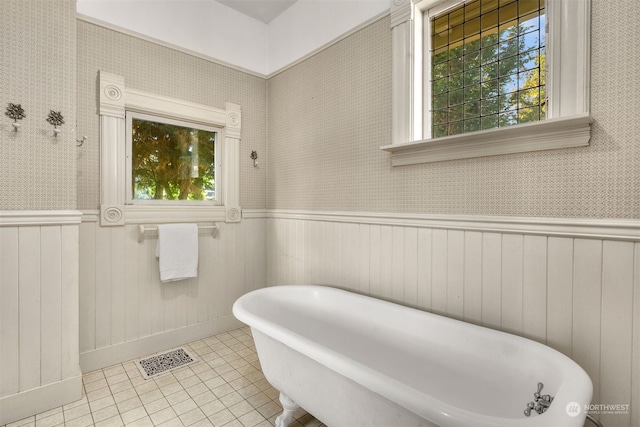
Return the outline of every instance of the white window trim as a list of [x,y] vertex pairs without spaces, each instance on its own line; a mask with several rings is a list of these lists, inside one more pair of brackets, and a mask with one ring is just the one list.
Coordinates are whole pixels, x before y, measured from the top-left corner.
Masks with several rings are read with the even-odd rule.
[[393,0],[391,8],[392,50],[392,143],[380,148],[391,153],[392,166],[396,166],[493,155],[572,147],[589,146],[592,119],[589,112],[590,56],[590,0],[546,0],[547,23],[552,30],[547,39],[547,55],[550,59],[547,72],[548,118],[542,121],[439,138],[430,138],[429,111],[422,112],[423,99],[429,101],[429,88],[422,88],[423,66],[428,70],[430,58],[422,58],[422,13],[451,0]]
[[[241,208],[239,204],[239,145],[241,137],[241,106],[226,102],[224,108],[216,108],[127,88],[123,76],[99,71],[100,98],[99,103],[101,154],[101,190],[100,221],[102,226],[121,226],[129,223],[133,224],[167,222],[207,222],[216,221],[237,222],[241,221]],[[221,205],[208,205],[196,204],[185,207],[185,205],[127,205],[126,150],[126,128],[125,111],[133,111],[220,128],[223,140],[221,178]]]

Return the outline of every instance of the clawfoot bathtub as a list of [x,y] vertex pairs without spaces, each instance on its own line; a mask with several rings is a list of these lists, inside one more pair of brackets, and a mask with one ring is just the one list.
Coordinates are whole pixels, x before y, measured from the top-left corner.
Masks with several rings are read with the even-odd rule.
[[267,379],[280,393],[284,411],[276,421],[277,427],[286,427],[291,421],[293,412],[299,405],[330,427],[380,426],[533,427],[583,426],[585,418],[584,408],[592,398],[592,383],[585,371],[569,358],[545,345],[520,337],[338,289],[321,286],[276,286],[251,292],[238,299],[233,308],[233,315],[251,327],[262,368]]

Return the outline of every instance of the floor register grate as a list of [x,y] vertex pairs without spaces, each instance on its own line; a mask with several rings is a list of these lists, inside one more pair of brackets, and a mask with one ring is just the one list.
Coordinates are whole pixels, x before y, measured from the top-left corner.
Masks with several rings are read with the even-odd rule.
[[197,359],[184,348],[178,348],[166,352],[142,359],[136,360],[136,365],[145,379],[151,378],[181,367],[197,362]]

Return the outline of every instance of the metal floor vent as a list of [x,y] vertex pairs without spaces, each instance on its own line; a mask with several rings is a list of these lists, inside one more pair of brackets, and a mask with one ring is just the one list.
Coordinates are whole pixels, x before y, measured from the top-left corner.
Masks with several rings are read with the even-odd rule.
[[197,362],[197,359],[193,356],[184,348],[178,348],[160,354],[137,360],[136,363],[142,375],[146,379],[151,378],[181,367]]

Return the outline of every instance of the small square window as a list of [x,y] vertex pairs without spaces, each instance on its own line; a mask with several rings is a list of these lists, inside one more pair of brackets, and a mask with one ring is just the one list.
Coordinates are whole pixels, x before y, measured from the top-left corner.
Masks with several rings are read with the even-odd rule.
[[216,161],[219,129],[159,117],[127,112],[127,146],[128,196],[129,203],[146,202],[193,202],[198,201],[216,204],[217,200],[216,189],[218,187]]

